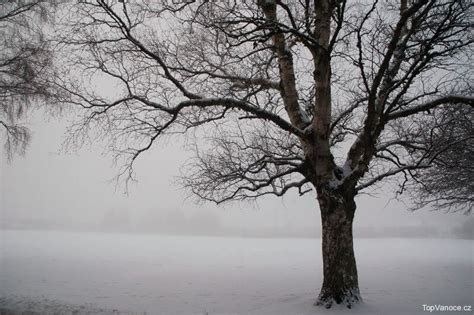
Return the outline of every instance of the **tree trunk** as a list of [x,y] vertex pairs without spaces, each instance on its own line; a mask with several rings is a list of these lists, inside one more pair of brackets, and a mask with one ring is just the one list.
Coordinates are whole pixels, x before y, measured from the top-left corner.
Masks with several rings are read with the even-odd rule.
[[334,303],[343,304],[350,308],[355,304],[362,301],[359,290],[356,264],[353,247],[353,242],[352,225],[356,206],[354,200],[354,194],[338,192],[332,190],[318,193],[318,200],[320,205],[322,222],[322,247],[324,278],[322,288],[315,305],[320,305],[330,308]]

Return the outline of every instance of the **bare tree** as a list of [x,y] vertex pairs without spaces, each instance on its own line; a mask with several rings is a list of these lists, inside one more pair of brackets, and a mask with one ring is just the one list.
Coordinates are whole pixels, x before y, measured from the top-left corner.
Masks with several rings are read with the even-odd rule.
[[[324,279],[316,304],[329,307],[334,303],[350,306],[361,300],[353,248],[352,225],[356,208],[355,195],[369,187],[375,187],[386,180],[398,180],[402,191],[411,180],[424,181],[431,178],[418,171],[430,168],[445,150],[434,137],[428,137],[421,127],[426,121],[435,122],[444,113],[438,109],[464,105],[471,113],[473,104],[469,59],[472,54],[472,2],[459,0],[369,1],[353,3],[344,1],[281,1],[277,0],[196,2],[184,1],[177,4],[162,2],[128,3],[124,1],[99,0],[72,5],[65,27],[56,35],[64,50],[58,65],[65,72],[57,80],[62,89],[61,100],[84,108],[84,118],[72,126],[73,141],[79,143],[92,133],[110,140],[110,147],[124,163],[119,175],[133,179],[133,164],[139,156],[163,137],[197,131],[196,158],[188,167],[182,183],[200,198],[218,203],[234,200],[254,199],[269,194],[280,196],[295,188],[301,195],[315,190],[321,211]],[[449,145],[463,141],[454,131]],[[105,85],[114,92],[105,92]]]
[[48,99],[48,91],[45,81],[45,70],[50,64],[50,54],[47,48],[47,44],[42,33],[42,24],[49,16],[47,8],[42,0],[22,0],[20,1],[1,1],[0,6],[0,36],[1,40],[0,51],[0,128],[4,130],[6,154],[9,159],[16,153],[23,154],[30,138],[30,133],[27,127],[21,124],[21,120],[29,108],[40,100]]

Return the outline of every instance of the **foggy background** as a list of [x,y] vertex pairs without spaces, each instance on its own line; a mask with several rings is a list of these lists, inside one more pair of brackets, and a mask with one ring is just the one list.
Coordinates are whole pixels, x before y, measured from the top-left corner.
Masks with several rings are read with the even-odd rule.
[[[281,198],[270,196],[261,198],[257,203],[236,202],[219,206],[209,203],[199,204],[175,183],[175,179],[180,173],[180,168],[191,155],[183,149],[183,143],[176,138],[159,143],[139,157],[135,165],[138,182],[130,183],[127,196],[123,180],[117,186],[114,178],[119,171],[112,158],[99,143],[84,147],[77,152],[60,152],[67,128],[74,118],[73,113],[65,114],[58,119],[38,111],[30,114],[26,124],[33,133],[32,141],[25,156],[16,156],[9,164],[1,151],[0,229],[46,229],[137,233],[249,236],[258,237],[320,237],[320,216],[315,196],[312,192],[301,197],[294,191]],[[395,200],[390,186],[386,186],[375,196],[361,195],[357,200],[357,213],[354,224],[356,237],[442,237],[473,238],[474,217],[458,213],[433,212],[428,209],[411,212],[403,202]]]

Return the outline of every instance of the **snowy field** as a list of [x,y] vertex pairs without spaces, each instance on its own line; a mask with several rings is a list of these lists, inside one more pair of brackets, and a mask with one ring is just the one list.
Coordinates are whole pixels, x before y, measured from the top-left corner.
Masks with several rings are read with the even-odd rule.
[[382,314],[389,315],[412,314],[428,314],[421,305],[473,305],[473,242],[468,240],[424,239],[355,239],[361,290],[365,303],[352,310],[342,308],[326,310],[312,305],[321,284],[322,265],[319,239],[268,239],[189,237],[149,235],[19,231],[0,231],[0,314],[7,314],[202,314],[284,314],[288,315],[307,314]]

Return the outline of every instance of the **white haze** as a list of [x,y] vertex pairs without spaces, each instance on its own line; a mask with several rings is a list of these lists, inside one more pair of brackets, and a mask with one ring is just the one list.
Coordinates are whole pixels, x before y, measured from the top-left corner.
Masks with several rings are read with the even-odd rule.
[[[113,179],[119,170],[112,162],[112,158],[99,143],[87,145],[77,152],[60,152],[65,136],[66,128],[73,118],[72,114],[66,114],[60,119],[48,118],[46,114],[35,112],[28,118],[27,125],[33,132],[33,138],[25,157],[15,157],[9,164],[1,154],[0,226],[4,229],[14,228],[29,229],[63,229],[124,232],[216,235],[229,234],[236,236],[318,236],[320,227],[319,212],[314,194],[310,193],[301,197],[296,193],[291,193],[283,198],[267,197],[259,200],[257,204],[243,203],[232,203],[217,207],[209,203],[199,204],[175,183],[175,177],[180,174],[180,168],[190,156],[176,138],[160,143],[137,159],[136,174],[138,182],[130,184],[128,195],[124,193],[125,188],[123,180],[117,186]],[[383,236],[450,236],[469,237],[472,233],[473,219],[460,213],[448,214],[427,209],[413,212],[407,210],[407,204],[393,199],[395,187],[385,186],[384,190],[377,191],[375,196],[362,195],[357,200],[358,208],[355,221],[355,234],[364,237]]]

